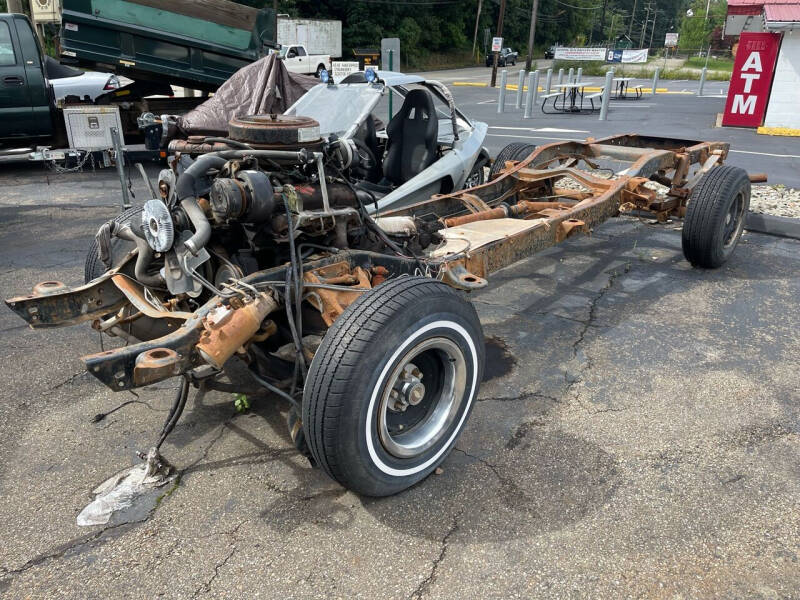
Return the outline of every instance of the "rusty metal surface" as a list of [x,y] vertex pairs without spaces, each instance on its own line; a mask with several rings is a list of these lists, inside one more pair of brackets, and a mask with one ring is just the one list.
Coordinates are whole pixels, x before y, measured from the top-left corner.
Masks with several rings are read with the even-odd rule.
[[258,332],[265,317],[278,308],[278,304],[270,293],[261,293],[252,300],[237,307],[220,305],[211,310],[203,320],[203,331],[197,346],[197,350],[208,363],[220,370],[225,362],[240,348]]
[[133,376],[134,382],[136,386],[142,386],[154,383],[178,374],[177,369],[180,361],[177,352],[169,348],[155,348],[142,353],[138,355],[135,361]]
[[150,318],[163,319],[174,319],[185,320],[191,317],[192,313],[181,311],[158,310],[146,299],[142,287],[131,279],[125,276],[117,274],[111,276],[112,280],[117,287],[125,296],[135,308]]
[[[366,270],[358,266],[352,268],[348,262],[342,261],[336,263],[305,272],[304,281],[311,283],[319,283],[351,286],[356,289],[370,289],[372,286],[369,275]],[[320,312],[325,323],[330,326],[346,308],[360,296],[361,292],[352,292],[341,290],[314,288],[308,297],[308,301]]]
[[33,294],[10,298],[5,301],[8,307],[28,323],[33,328],[40,328],[72,325],[95,319],[116,311],[123,307],[127,300],[110,278],[113,272],[109,273],[85,285],[76,288],[60,287],[58,291],[45,294]]

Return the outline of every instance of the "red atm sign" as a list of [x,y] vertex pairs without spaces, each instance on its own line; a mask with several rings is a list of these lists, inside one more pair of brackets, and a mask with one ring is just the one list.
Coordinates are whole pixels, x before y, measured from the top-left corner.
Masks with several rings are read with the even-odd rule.
[[758,127],[762,125],[769,97],[775,63],[780,43],[780,33],[741,33],[722,122],[723,126]]

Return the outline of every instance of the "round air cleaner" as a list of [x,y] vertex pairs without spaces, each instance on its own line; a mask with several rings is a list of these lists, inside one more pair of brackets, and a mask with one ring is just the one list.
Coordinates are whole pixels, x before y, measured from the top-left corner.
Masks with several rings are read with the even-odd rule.
[[315,149],[321,148],[322,142],[319,123],[313,118],[295,115],[261,114],[233,118],[229,124],[229,135],[231,139],[249,144],[255,148],[283,150],[294,150],[302,148]]

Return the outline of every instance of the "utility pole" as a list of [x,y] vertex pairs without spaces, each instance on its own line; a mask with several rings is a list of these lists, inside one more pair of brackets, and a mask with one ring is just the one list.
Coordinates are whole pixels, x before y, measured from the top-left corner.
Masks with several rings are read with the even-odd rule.
[[[604,31],[606,12],[608,0],[604,0],[601,14],[600,27],[600,36],[601,40],[604,39],[605,34]],[[612,19],[613,21],[613,16]]]
[[637,0],[634,0],[633,9],[632,9],[630,25],[629,26],[628,37],[630,38],[632,34],[632,29],[635,15]]
[[[496,37],[502,37],[504,16],[506,5],[506,0],[500,0],[500,10],[498,19],[497,32]],[[497,74],[498,52],[494,52],[493,63],[490,87],[495,87]]]
[[534,49],[535,32],[537,16],[538,4],[538,0],[533,0],[531,19],[528,43],[528,51],[525,68],[526,72],[531,71],[532,61],[532,56]]
[[642,48],[644,47],[643,42],[645,35],[646,28],[649,21],[649,14],[651,9],[651,5],[649,1],[646,7],[646,17],[642,27],[642,31],[640,37],[640,42],[639,47]]
[[659,11],[657,10],[655,11],[654,12],[654,16],[652,24],[651,35],[650,37],[649,48],[652,48],[654,34],[656,23],[656,21],[657,15]]
[[7,0],[7,8],[9,13],[20,13],[20,14],[24,13],[22,0]]
[[475,23],[475,27],[473,41],[472,54],[474,58],[476,50],[477,37],[482,6],[482,0],[478,0],[478,3]]
[[612,19],[611,23],[608,37],[608,41],[613,43],[614,37],[613,38],[614,33],[615,21],[618,13],[612,12]]

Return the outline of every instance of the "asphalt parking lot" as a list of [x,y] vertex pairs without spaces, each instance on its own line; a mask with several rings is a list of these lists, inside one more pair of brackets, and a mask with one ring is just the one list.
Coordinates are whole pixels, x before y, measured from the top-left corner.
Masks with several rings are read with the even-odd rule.
[[[761,135],[749,129],[715,127],[717,115],[724,111],[727,82],[707,82],[702,98],[692,94],[698,87],[698,81],[662,81],[658,87],[667,89],[670,93],[643,96],[640,100],[611,100],[607,121],[599,121],[597,112],[590,114],[543,114],[538,106],[534,108],[530,119],[523,119],[524,108],[515,109],[516,91],[507,90],[504,114],[497,114],[498,89],[474,86],[489,82],[490,69],[483,67],[424,73],[424,76],[440,80],[449,86],[459,107],[471,118],[489,123],[489,129],[486,144],[493,156],[504,146],[513,141],[526,141],[538,145],[566,139],[582,140],[590,136],[598,138],[621,133],[640,133],[692,140],[722,141],[731,143],[731,152],[726,163],[744,168],[751,172],[767,173],[770,184],[780,184],[800,189],[800,143],[797,138]],[[519,68],[509,67],[508,84],[516,85]],[[602,78],[586,77],[588,85],[603,86]],[[650,87],[651,80],[638,79],[631,83]]]
[[[74,520],[97,484],[135,461],[134,453],[151,445],[172,400],[174,381],[145,388],[137,396],[112,393],[83,371],[79,356],[98,350],[98,335],[87,327],[31,331],[4,306],[0,310],[0,494],[0,595],[5,598],[207,597],[222,598],[528,598],[533,597],[800,598],[800,376],[797,363],[800,333],[800,242],[747,233],[731,261],[718,271],[693,270],[681,256],[679,223],[658,225],[623,218],[495,274],[489,288],[473,296],[489,347],[486,379],[466,430],[440,472],[398,496],[375,501],[346,492],[296,454],[288,438],[282,405],[259,401],[246,414],[236,414],[230,394],[212,393],[193,399],[163,452],[181,471],[180,481],[150,505],[137,507],[103,527],[78,528]],[[119,185],[113,172],[58,175],[33,167],[1,167],[0,178],[0,291],[4,297],[25,292],[42,280],[82,281],[85,250],[95,229],[118,212]],[[730,156],[754,171],[775,164],[773,182],[795,185],[797,158],[765,157],[763,153],[798,155],[797,145],[740,131],[711,130],[761,154]],[[573,133],[507,130],[522,119],[509,113],[498,118],[487,89],[453,88],[468,115],[489,121],[493,154],[515,135],[551,139]],[[574,127],[543,120],[521,127],[590,130],[576,137],[624,131],[668,132],[652,109],[596,126],[578,116]],[[682,128],[702,140],[713,99],[696,99]],[[94,424],[93,417],[130,400],[134,401]],[[133,180],[138,202],[146,197],[140,181]]]

